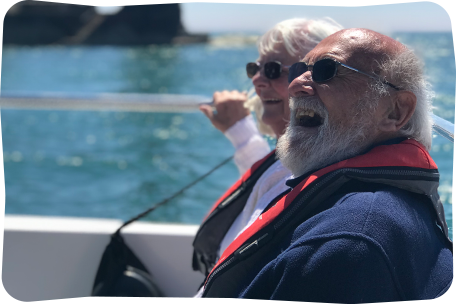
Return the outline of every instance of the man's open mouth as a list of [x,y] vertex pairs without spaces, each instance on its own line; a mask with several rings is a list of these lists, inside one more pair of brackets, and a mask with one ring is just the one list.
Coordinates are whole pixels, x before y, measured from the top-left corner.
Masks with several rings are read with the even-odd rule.
[[318,127],[323,124],[323,119],[319,114],[312,110],[308,109],[298,109],[296,112],[296,117],[295,115],[297,125],[305,127]]

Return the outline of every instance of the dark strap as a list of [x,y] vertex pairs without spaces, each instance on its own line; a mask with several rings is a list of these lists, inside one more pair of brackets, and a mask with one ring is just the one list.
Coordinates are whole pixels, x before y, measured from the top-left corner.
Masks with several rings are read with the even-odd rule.
[[150,208],[141,213],[127,221],[120,227],[118,229],[115,233],[117,234],[119,233],[121,229],[135,221],[136,221],[144,217],[157,208],[165,204],[169,201],[173,199],[184,192],[186,190],[193,186],[205,178],[219,168],[224,165],[228,162],[234,157],[230,156],[206,173],[190,183],[169,197],[156,204]]

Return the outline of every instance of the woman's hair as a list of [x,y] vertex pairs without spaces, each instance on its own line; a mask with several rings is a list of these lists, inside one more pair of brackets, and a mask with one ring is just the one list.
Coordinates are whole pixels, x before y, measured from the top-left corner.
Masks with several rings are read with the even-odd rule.
[[328,16],[327,18],[312,20],[313,19],[296,18],[283,21],[277,24],[262,36],[257,43],[259,53],[265,55],[272,52],[277,52],[276,46],[279,44],[283,44],[288,53],[292,56],[300,56],[302,58],[322,40],[328,36],[344,28]]
[[[266,55],[269,53],[277,52],[277,45],[283,45],[291,57],[298,56],[302,58],[322,40],[328,36],[344,28],[328,16],[325,18],[316,20],[300,18],[288,19],[277,24],[260,38],[257,43],[259,54]],[[248,109],[255,112],[259,131],[264,134],[275,137],[275,134],[269,126],[262,122],[263,108],[260,98],[256,95],[247,101],[245,105]]]

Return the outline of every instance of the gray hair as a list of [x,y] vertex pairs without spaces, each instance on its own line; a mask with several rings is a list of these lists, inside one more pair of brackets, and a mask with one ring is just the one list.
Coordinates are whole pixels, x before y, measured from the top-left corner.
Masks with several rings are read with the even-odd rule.
[[[430,150],[432,143],[432,119],[430,115],[434,93],[431,88],[430,84],[425,77],[423,71],[423,63],[412,51],[407,49],[395,56],[387,59],[378,65],[386,79],[403,90],[408,90],[415,94],[417,99],[415,111],[410,120],[403,126],[399,132],[400,135],[412,138],[424,145],[427,150]],[[380,85],[376,85],[373,90],[382,95],[386,95],[385,86]]]
[[328,17],[327,18],[312,20],[313,19],[298,18],[288,19],[277,24],[262,36],[257,43],[259,53],[265,55],[272,52],[278,52],[275,48],[277,44],[283,44],[288,53],[292,56],[304,55],[302,57],[315,47],[319,42],[328,36],[344,28],[332,19]]
[[[260,54],[265,55],[272,52],[278,52],[276,48],[277,45],[283,44],[290,56],[302,56],[302,58],[318,44],[322,40],[328,36],[344,28],[331,18],[327,18],[311,20],[313,19],[298,18],[288,19],[277,24],[260,38],[257,43],[258,50]],[[256,114],[257,122],[259,130],[263,134],[275,137],[275,134],[270,126],[263,123],[261,119],[263,112],[263,107],[260,98],[256,95],[247,101],[245,106]]]

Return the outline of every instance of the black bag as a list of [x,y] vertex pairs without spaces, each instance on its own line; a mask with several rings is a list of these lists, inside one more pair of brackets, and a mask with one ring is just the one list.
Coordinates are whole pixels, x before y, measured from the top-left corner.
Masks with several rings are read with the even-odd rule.
[[130,297],[163,297],[163,294],[154,282],[150,274],[142,263],[125,243],[120,233],[121,229],[143,217],[174,198],[231,160],[234,156],[230,156],[221,163],[177,192],[148,209],[127,221],[111,236],[111,240],[104,252],[97,272],[92,291],[92,296],[107,296]]
[[97,273],[93,287],[92,296],[136,297],[162,297],[163,294],[153,281],[152,277],[142,263],[125,243],[119,230],[111,236],[111,241],[107,246],[103,254]]

